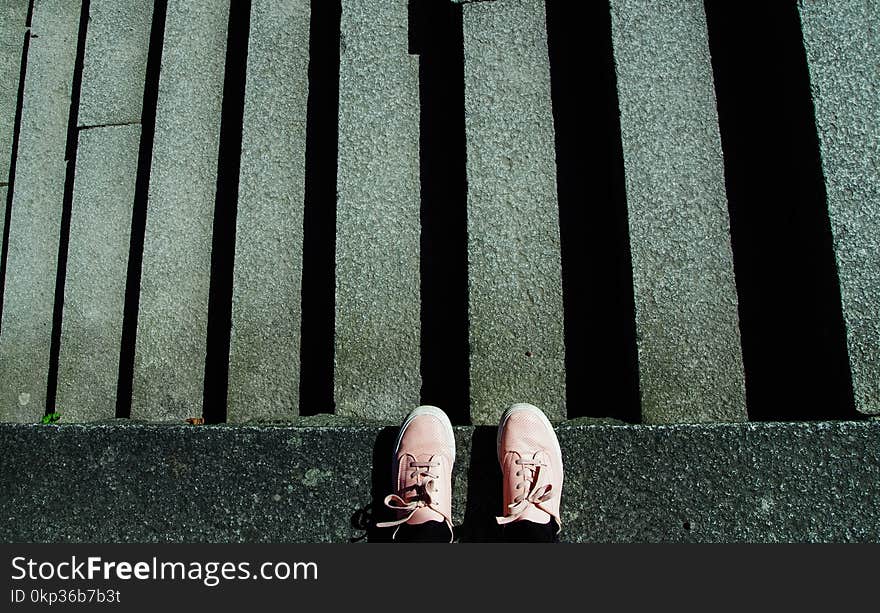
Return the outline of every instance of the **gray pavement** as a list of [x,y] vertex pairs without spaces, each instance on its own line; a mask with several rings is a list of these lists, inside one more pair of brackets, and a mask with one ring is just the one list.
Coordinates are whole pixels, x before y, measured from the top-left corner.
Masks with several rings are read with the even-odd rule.
[[408,1],[343,0],[341,17],[336,260],[336,314],[334,391],[337,413],[397,422],[418,403],[420,395],[420,218],[418,57],[408,54]]
[[[208,427],[121,425],[117,422],[100,425],[0,425],[0,447],[16,451],[0,455],[0,542],[339,542],[388,539],[391,530],[366,529],[370,520],[386,518],[381,500],[388,492],[391,450],[397,429],[374,426],[274,427]],[[561,510],[564,542],[821,542],[880,541],[880,421],[852,423],[740,424],[669,426],[566,425],[557,427],[566,467]],[[495,427],[455,428],[458,453],[453,479],[453,518],[462,541],[493,538],[494,515],[501,512],[499,476],[495,454]]]
[[496,423],[502,412],[514,402],[529,402],[541,407],[551,419],[565,419],[565,357],[558,204],[556,186],[556,166],[544,2],[539,0],[506,0],[502,2],[468,4],[463,8],[468,197],[468,246],[471,419],[473,423]]
[[880,70],[877,65],[880,54],[880,2],[873,0],[855,3],[842,0],[823,2],[799,2],[799,7],[810,76],[839,280],[856,408],[863,413],[880,415]]
[[236,235],[227,417],[231,423],[256,418],[288,418],[298,412],[299,398],[301,295],[306,126],[308,86],[310,2],[304,1],[255,0],[252,5]]
[[619,97],[635,301],[642,418],[647,424],[747,420],[744,377],[723,162],[704,9],[701,0],[612,0],[612,31]]
[[177,421],[202,414],[212,241],[228,18],[229,0],[207,3],[184,0],[169,0],[167,12],[157,108],[142,267],[131,413],[132,417]]
[[33,16],[24,93],[15,181],[11,214],[7,220],[9,237],[0,348],[0,420],[27,422],[37,421],[45,414],[59,245],[67,165],[66,150],[73,80],[80,20],[80,5],[64,0],[37,0]]

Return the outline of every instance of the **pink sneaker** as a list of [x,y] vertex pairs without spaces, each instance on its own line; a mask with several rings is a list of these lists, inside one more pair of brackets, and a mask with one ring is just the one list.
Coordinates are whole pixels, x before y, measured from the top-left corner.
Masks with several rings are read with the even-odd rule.
[[394,493],[385,498],[384,504],[398,513],[397,521],[377,523],[378,527],[396,526],[394,537],[401,524],[422,524],[429,521],[444,521],[450,530],[450,543],[453,539],[453,527],[451,517],[451,478],[455,455],[455,442],[451,424],[447,416],[441,409],[431,406],[419,406],[408,415],[401,426],[394,452],[394,459],[392,463],[392,474]]
[[504,516],[495,519],[501,525],[522,520],[526,520],[547,525],[552,517],[561,531],[561,523],[559,511],[563,481],[563,464],[560,446],[552,426],[542,411],[532,404],[514,404],[502,415],[497,436],[497,450],[503,476]]

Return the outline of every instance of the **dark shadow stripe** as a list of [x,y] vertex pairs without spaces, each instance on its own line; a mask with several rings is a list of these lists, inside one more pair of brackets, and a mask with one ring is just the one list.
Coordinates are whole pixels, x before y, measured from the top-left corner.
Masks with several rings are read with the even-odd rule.
[[705,3],[723,149],[739,307],[749,418],[755,420],[857,419],[848,362],[845,333],[808,72],[796,1],[764,3],[759,11],[740,3],[710,0]]
[[[24,92],[25,81],[30,41],[30,30],[25,31],[19,77],[19,83],[17,95],[16,112],[14,120],[13,136],[6,202],[2,204],[5,208],[5,224],[2,237],[2,251],[0,251],[0,331],[2,331],[2,315],[4,299],[6,273],[14,188],[19,146]],[[31,2],[31,11],[33,8],[33,2]],[[28,26],[31,21],[28,17]]]
[[46,399],[46,414],[55,412],[55,407],[64,297],[72,205],[76,167],[78,140],[78,120],[84,58],[90,7],[90,0],[84,0],[81,9],[77,49],[72,83],[65,158],[67,163],[57,261],[52,330]]
[[142,125],[130,240],[122,336],[120,350],[116,413],[117,418],[130,418],[141,276],[151,169],[157,105],[167,7],[167,0],[155,0],[146,71],[141,119]]
[[340,32],[341,4],[340,0],[311,0],[309,82],[307,119],[301,312],[300,383],[300,415],[310,415],[334,411],[335,265],[335,248],[339,90]]
[[210,292],[207,331],[203,415],[207,424],[225,422],[228,385],[229,355],[231,331],[233,281],[237,208],[239,187],[244,107],[251,8],[251,0],[241,0],[230,5],[218,162],[217,187],[213,231]]
[[572,2],[549,0],[546,6],[554,120],[556,136],[557,187],[559,199],[565,327],[567,408],[569,417],[608,417],[635,423],[640,421],[639,387],[633,285],[617,89],[608,2]]
[[466,144],[464,105],[464,50],[461,7],[449,3],[430,0],[410,0],[410,52],[419,56],[420,116],[421,243],[420,248],[421,306],[421,403],[443,407],[453,424],[469,424],[469,393],[468,279]]

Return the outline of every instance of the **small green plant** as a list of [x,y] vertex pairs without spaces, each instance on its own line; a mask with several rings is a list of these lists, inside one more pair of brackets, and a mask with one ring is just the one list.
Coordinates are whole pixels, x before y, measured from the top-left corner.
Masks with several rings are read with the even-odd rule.
[[61,414],[57,412],[53,412],[42,417],[41,422],[43,424],[50,424],[58,422],[61,416]]

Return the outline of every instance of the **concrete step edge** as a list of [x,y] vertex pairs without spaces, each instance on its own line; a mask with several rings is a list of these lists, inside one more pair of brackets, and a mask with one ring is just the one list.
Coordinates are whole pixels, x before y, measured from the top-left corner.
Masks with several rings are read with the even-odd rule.
[[[7,542],[347,542],[388,538],[388,532],[372,527],[384,517],[381,500],[388,491],[390,454],[397,428],[376,426],[222,426],[83,424],[56,425],[0,424],[0,540]],[[563,540],[578,542],[685,541],[880,541],[880,421],[859,422],[763,423],[659,426],[559,425],[557,430],[565,458],[566,477],[562,500]],[[494,445],[495,427],[455,427],[458,457],[453,478],[453,513],[460,541],[495,539],[492,517],[500,511],[500,484]]]

